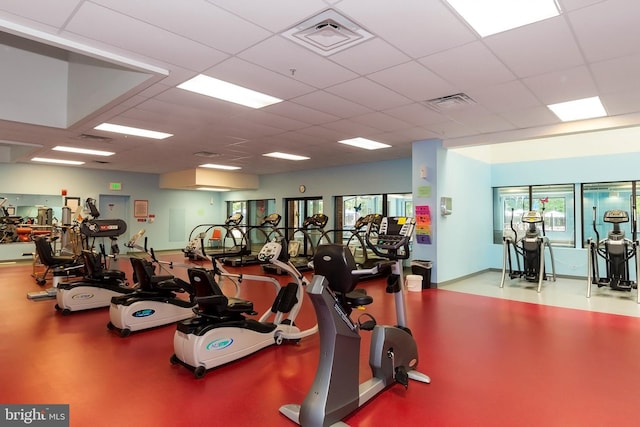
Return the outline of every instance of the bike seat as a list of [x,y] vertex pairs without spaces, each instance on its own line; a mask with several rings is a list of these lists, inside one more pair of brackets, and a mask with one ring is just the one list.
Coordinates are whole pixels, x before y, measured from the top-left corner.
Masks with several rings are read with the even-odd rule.
[[345,301],[352,306],[362,306],[370,304],[373,302],[373,298],[371,296],[367,295],[366,290],[362,289],[356,289],[351,292],[345,294]]

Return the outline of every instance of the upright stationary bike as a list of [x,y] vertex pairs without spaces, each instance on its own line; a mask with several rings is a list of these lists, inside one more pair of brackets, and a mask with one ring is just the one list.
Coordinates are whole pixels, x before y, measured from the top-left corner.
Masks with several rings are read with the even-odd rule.
[[[415,370],[418,363],[417,345],[406,325],[402,284],[402,260],[409,257],[409,242],[415,223],[413,218],[384,218],[376,242],[372,247],[378,256],[383,256],[393,262],[392,273],[388,282],[387,291],[395,294],[397,326],[377,325],[371,316],[366,316],[367,320],[354,322],[350,316],[353,308],[369,304],[373,299],[364,292],[354,291],[359,274],[371,273],[358,268],[348,247],[337,244],[319,245],[313,259],[315,273],[307,289],[317,315],[320,338],[320,359],[314,381],[302,405],[289,404],[281,407],[280,412],[291,420],[305,427],[344,425],[341,420],[396,382],[408,387],[408,379],[429,383],[430,377]],[[360,330],[372,330],[369,361],[373,377],[359,385]],[[397,228],[397,234],[384,234]]]

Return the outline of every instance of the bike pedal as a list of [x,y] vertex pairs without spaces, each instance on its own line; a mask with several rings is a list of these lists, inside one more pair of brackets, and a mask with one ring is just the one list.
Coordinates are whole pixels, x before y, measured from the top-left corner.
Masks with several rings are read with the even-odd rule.
[[401,366],[395,369],[395,380],[406,388],[408,388],[409,380],[409,376],[405,367]]
[[[373,330],[377,324],[377,323],[374,317],[367,313],[363,313],[358,319],[358,323],[359,329],[369,331]],[[362,321],[363,317],[368,319],[369,320]]]

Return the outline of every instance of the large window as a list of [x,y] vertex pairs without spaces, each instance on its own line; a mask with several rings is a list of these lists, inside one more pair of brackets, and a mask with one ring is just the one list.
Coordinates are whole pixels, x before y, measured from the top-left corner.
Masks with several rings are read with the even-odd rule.
[[606,237],[613,225],[603,221],[605,212],[609,210],[622,210],[627,212],[629,216],[629,222],[618,224],[627,238],[632,239],[633,228],[632,223],[634,217],[633,210],[634,193],[637,200],[636,186],[634,182],[616,182],[614,183],[591,183],[582,185],[583,211],[583,244],[584,246],[589,238],[597,239],[596,231],[601,239]]
[[413,197],[411,193],[406,194],[390,194],[386,195],[387,199],[387,208],[386,215],[391,217],[396,216],[407,216],[414,217],[413,208]]
[[404,193],[400,194],[355,195],[336,196],[335,201],[335,227],[332,234],[333,241],[340,241],[349,239],[358,219],[370,214],[379,214],[383,216],[413,216],[413,197],[411,193]]
[[242,214],[243,218],[243,223],[246,223],[247,211],[247,201],[227,201],[227,217],[238,213]]
[[494,188],[494,243],[501,244],[503,236],[517,233],[518,237],[522,237],[527,227],[521,220],[524,213],[530,210],[534,210],[543,213],[544,223],[544,232],[554,246],[560,246],[575,247],[575,222],[574,184],[567,185],[504,187]]
[[343,206],[342,210],[343,214],[342,221],[342,228],[347,229],[353,228],[358,218],[363,217],[369,214],[382,214],[383,210],[382,208],[383,204],[382,195],[363,195],[361,196],[343,196]]
[[272,213],[281,213],[275,211],[275,199],[263,199],[265,200],[231,201],[227,201],[227,213],[229,216],[236,213],[241,213],[244,217],[242,226],[238,228],[245,234],[244,238],[253,246],[253,250],[259,250],[267,239],[268,240],[273,230],[269,229],[266,231],[257,229],[254,227],[261,225],[263,218]]

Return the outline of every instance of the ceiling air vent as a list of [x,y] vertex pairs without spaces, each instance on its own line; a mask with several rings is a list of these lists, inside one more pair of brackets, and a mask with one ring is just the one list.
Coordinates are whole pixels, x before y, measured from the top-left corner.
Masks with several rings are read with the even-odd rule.
[[428,100],[423,102],[424,105],[439,112],[449,111],[454,110],[458,110],[474,104],[476,103],[472,98],[467,95],[463,93],[459,93],[455,94]]
[[204,151],[202,151],[194,153],[195,156],[208,158],[212,158],[219,157],[220,155],[220,153],[216,153]]
[[328,56],[370,39],[374,36],[360,26],[349,19],[341,15],[332,9],[328,9],[320,14],[306,20],[283,33],[283,36],[323,56]]
[[83,140],[90,140],[100,142],[108,142],[112,141],[112,138],[108,137],[101,136],[83,133],[79,135],[79,138]]

